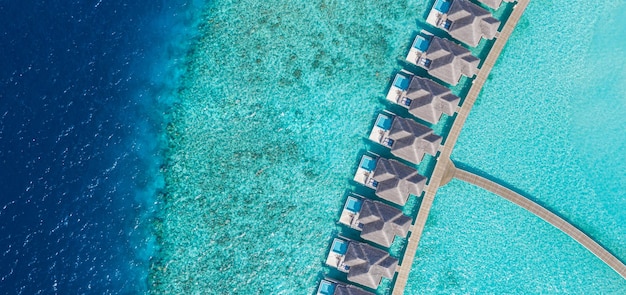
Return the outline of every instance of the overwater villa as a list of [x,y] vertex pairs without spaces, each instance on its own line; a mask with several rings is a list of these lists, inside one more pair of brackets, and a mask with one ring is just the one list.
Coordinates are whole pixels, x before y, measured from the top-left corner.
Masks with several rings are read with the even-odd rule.
[[316,295],[375,295],[375,294],[364,290],[358,287],[340,282],[328,279],[323,279],[320,283]]
[[401,210],[377,201],[366,199],[357,195],[349,195],[347,199],[339,222],[361,232],[361,237],[365,240],[370,241],[385,247],[390,247],[394,240],[395,236],[406,237],[413,219],[403,214]]
[[370,134],[369,139],[391,149],[391,153],[398,157],[418,165],[422,160],[425,154],[435,155],[442,140],[442,137],[435,134],[432,129],[428,127],[411,120],[400,117],[390,113],[381,113],[378,116]]
[[426,22],[447,32],[454,38],[468,45],[473,47],[477,46],[482,38],[489,39],[493,39],[496,35],[501,22],[492,16],[490,12],[483,8],[467,0],[436,0],[427,18]]
[[374,289],[378,287],[383,277],[392,279],[398,264],[398,260],[390,256],[387,252],[364,243],[362,243],[341,238],[335,238],[332,243],[331,249],[325,264],[336,268],[340,271],[347,273],[347,279],[352,282]]
[[410,49],[406,59],[409,62],[425,69],[430,75],[443,81],[451,85],[457,85],[462,75],[472,78],[478,71],[479,59],[471,54],[469,50],[447,39],[440,38],[424,31],[417,35]]
[[[477,0],[480,2],[484,4],[493,9],[498,9],[501,5],[503,1],[503,0]],[[516,1],[514,0],[504,0],[505,3],[506,2],[512,3]]]
[[451,116],[456,112],[460,99],[457,95],[452,94],[451,90],[431,80],[413,75],[405,72],[401,72],[396,75],[387,95],[387,100],[400,105],[408,109],[411,114],[418,118],[431,123],[436,124],[444,113]]
[[416,169],[412,168],[397,161],[383,158],[364,155],[360,162],[353,180],[375,190],[378,197],[401,206],[405,205],[410,195],[420,196],[426,183],[426,178],[418,173]]

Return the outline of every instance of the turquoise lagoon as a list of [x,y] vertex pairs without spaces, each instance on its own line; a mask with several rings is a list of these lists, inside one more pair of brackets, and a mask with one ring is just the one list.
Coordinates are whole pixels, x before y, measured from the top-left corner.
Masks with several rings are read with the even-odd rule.
[[371,0],[355,2],[329,1],[216,1],[208,5],[196,44],[187,58],[190,62],[180,90],[180,102],[174,109],[168,129],[169,143],[169,161],[164,168],[167,190],[161,201],[157,229],[160,252],[153,265],[150,282],[155,293],[262,294],[311,294],[327,270],[322,266],[331,241],[341,227],[336,224],[361,153],[367,149],[366,135],[374,120],[376,111],[384,108],[381,100],[416,31],[415,21],[427,10],[427,3]]
[[[322,265],[332,239],[342,229],[336,223],[348,190],[358,188],[350,180],[362,153],[373,146],[364,139],[378,111],[390,107],[382,102],[385,93],[430,6],[433,1],[215,1],[207,4],[195,43],[187,58],[188,64],[168,128],[168,163],[164,167],[166,186],[156,224],[159,252],[152,266],[150,282],[153,293],[265,294],[312,294],[319,280],[330,270]],[[494,71],[466,125],[453,156],[455,161],[507,181],[583,228],[623,259],[624,251],[623,178],[624,125],[624,88],[617,87],[624,77],[624,47],[609,42],[626,33],[607,29],[619,17],[610,13],[619,10],[618,4],[557,3],[534,1],[529,8]],[[578,244],[537,218],[495,196],[455,180],[438,193],[405,294],[428,293],[521,292],[596,291],[605,293],[625,291],[626,283]],[[593,65],[583,63],[596,51],[600,53]],[[391,248],[396,255],[405,241],[401,240]],[[388,282],[378,290],[381,295],[388,291]],[[418,200],[412,199],[409,206],[413,211]],[[442,131],[445,122],[433,127]]]
[[[458,164],[496,178],[519,190],[573,223],[594,238],[622,260],[626,260],[626,103],[626,18],[624,1],[589,2],[583,1],[560,2],[532,1],[496,65],[466,123],[452,156]],[[410,291],[430,294],[447,293],[626,294],[626,281],[575,241],[533,215],[490,193],[459,181],[453,181],[438,192],[417,253],[408,286]]]

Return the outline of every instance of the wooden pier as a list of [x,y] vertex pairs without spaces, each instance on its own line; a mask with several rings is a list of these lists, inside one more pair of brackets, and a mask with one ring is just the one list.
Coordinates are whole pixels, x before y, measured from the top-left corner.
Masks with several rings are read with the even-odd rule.
[[582,245],[612,268],[624,278],[626,279],[626,265],[605,249],[595,241],[573,225],[540,205],[525,197],[499,184],[485,178],[464,170],[457,168],[454,173],[454,177],[458,179],[478,186],[496,194],[523,208],[539,217],[559,229]]
[[425,193],[416,219],[411,228],[407,247],[398,270],[398,274],[394,285],[392,295],[398,295],[403,294],[414,259],[419,242],[428,216],[436,193],[439,187],[447,182],[450,178],[450,174],[455,172],[449,169],[455,169],[450,160],[450,156],[464,123],[497,59],[526,8],[530,0],[518,0],[518,2],[514,7],[513,11],[495,41],[492,48],[485,59],[460,109],[443,146],[440,149],[440,154],[429,183],[425,189]]

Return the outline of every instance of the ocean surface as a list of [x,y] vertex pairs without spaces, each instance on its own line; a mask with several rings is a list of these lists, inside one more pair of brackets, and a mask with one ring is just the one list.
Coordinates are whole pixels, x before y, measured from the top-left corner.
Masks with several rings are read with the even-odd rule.
[[173,103],[189,38],[196,26],[191,1],[27,1],[0,1],[0,266],[0,294],[117,294],[146,293],[150,257],[154,254],[155,241],[152,224],[157,192],[163,188],[163,177],[159,171],[164,154],[166,112]]
[[[345,232],[336,222],[348,191],[372,195],[350,181],[360,157],[366,150],[382,151],[365,139],[377,112],[386,108],[403,115],[403,111],[382,101],[394,74],[407,65],[402,61],[416,32],[426,27],[423,22],[433,1],[416,0],[310,1],[245,0],[185,1],[29,1],[0,3],[0,248],[0,294],[136,293],[175,294],[313,294],[319,280],[332,270],[322,265],[332,237]],[[500,58],[467,121],[452,157],[458,165],[489,175],[517,189],[580,227],[621,259],[626,261],[626,131],[626,5],[625,1],[565,2],[533,0]],[[626,282],[587,250],[548,224],[499,197],[455,179],[439,191],[421,241],[405,294],[478,293],[625,294]],[[406,241],[400,238],[390,249],[397,257]],[[420,200],[412,196],[405,212],[415,212]],[[427,174],[433,163],[431,158],[417,168]],[[376,293],[388,294],[390,283],[386,280]],[[449,119],[431,127],[442,134]],[[457,94],[467,90],[463,83],[452,90]],[[483,53],[484,43],[472,51]]]

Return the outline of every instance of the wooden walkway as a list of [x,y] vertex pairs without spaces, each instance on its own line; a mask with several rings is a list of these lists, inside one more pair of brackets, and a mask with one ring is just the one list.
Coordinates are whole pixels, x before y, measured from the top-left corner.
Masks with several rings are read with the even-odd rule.
[[475,185],[494,193],[531,212],[562,231],[574,239],[606,263],[624,278],[626,279],[626,265],[605,249],[591,238],[574,226],[542,206],[523,196],[499,184],[485,178],[464,170],[456,168],[454,177],[458,179]]
[[519,0],[497,38],[492,48],[483,63],[460,109],[443,146],[440,149],[440,154],[429,183],[425,189],[425,193],[416,219],[410,230],[410,234],[407,247],[398,270],[398,274],[394,285],[392,295],[399,295],[403,294],[425,224],[428,216],[436,193],[439,187],[446,182],[453,166],[450,161],[450,156],[464,123],[497,59],[526,8],[530,0]]

